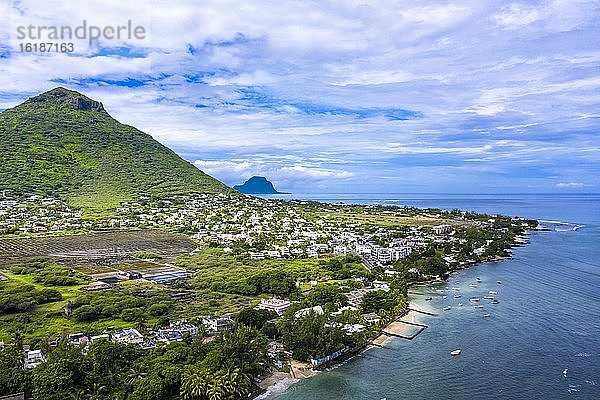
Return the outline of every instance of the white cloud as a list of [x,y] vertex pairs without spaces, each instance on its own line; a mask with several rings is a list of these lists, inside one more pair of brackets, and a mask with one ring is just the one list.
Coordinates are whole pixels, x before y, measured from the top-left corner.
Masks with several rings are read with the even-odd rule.
[[556,184],[556,187],[561,188],[580,188],[586,186],[584,183],[580,182],[570,182],[566,183],[563,182]]
[[[508,185],[536,183],[547,188],[547,179],[556,179],[566,162],[590,183],[597,183],[597,119],[600,53],[590,43],[597,42],[600,13],[594,2],[568,1],[515,2],[466,0],[461,2],[380,0],[340,2],[207,0],[200,3],[182,0],[133,1],[91,0],[77,8],[52,0],[41,9],[35,0],[22,0],[6,14],[11,17],[0,22],[0,38],[14,37],[14,25],[30,22],[79,24],[83,19],[98,25],[118,24],[127,19],[148,26],[148,40],[141,44],[147,55],[138,59],[115,56],[89,57],[92,50],[85,48],[75,55],[12,54],[10,59],[0,57],[0,108],[11,107],[33,94],[58,85],[57,80],[100,100],[115,118],[144,130],[204,169],[229,183],[239,183],[240,176],[263,175],[291,186],[313,181],[323,185],[349,181],[377,185],[376,176],[396,177],[398,183],[407,170],[429,177],[431,182],[446,179],[446,170],[462,171],[483,165],[499,173]],[[364,109],[387,110],[404,109],[419,112],[419,118],[399,122],[382,110],[376,116],[350,112]],[[129,78],[144,83],[139,87],[116,86]],[[141,45],[123,40],[119,45]],[[471,174],[464,182],[476,180]]]

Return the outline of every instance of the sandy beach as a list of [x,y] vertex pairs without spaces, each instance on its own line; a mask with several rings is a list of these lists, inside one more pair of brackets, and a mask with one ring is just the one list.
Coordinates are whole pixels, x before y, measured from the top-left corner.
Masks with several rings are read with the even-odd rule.
[[[371,342],[366,348],[366,350],[375,346],[384,347],[387,342],[391,339],[403,337],[411,337],[420,331],[423,328],[412,324],[418,324],[425,325],[422,320],[426,316],[418,311],[433,312],[427,305],[414,302],[409,303],[410,310],[404,315],[383,328],[382,333]],[[266,390],[263,394],[257,397],[257,399],[268,400],[275,398],[282,393],[288,388],[301,380],[309,378],[319,373],[321,371],[313,370],[311,364],[295,361],[291,361],[290,366],[290,372],[282,372],[278,371],[274,372],[263,380],[258,386]]]
[[414,302],[410,302],[409,305],[410,310],[403,316],[384,327],[381,334],[371,342],[374,345],[379,346],[383,346],[392,338],[404,337],[406,338],[411,337],[422,328],[411,324],[420,324],[425,325],[422,321],[424,315],[417,311],[425,311],[430,313],[424,307],[419,304]]
[[320,371],[313,370],[311,364],[292,360],[290,363],[290,373],[286,372],[276,371],[271,374],[260,382],[259,386],[266,392],[257,397],[257,399],[266,400],[272,399],[285,391],[289,387],[303,379],[309,378],[317,374]]

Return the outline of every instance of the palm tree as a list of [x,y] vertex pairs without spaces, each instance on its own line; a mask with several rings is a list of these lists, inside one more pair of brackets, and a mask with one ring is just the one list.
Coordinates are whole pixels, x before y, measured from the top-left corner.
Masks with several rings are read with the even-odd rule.
[[209,400],[220,400],[224,399],[226,394],[224,388],[224,381],[223,377],[219,376],[213,376],[208,386],[207,394]]
[[106,387],[98,383],[94,383],[92,389],[88,391],[88,395],[85,397],[90,400],[99,400],[106,399],[106,397],[104,394]]
[[184,400],[190,400],[199,399],[207,395],[209,384],[209,380],[206,371],[191,366],[182,377],[182,384],[180,390],[180,394],[183,396]]
[[128,371],[127,376],[127,381],[128,385],[132,388],[134,387],[136,381],[142,379],[146,376],[146,373],[141,372],[132,368]]
[[86,391],[83,389],[77,389],[77,391],[76,392],[72,394],[71,399],[74,400],[85,400],[87,397]]

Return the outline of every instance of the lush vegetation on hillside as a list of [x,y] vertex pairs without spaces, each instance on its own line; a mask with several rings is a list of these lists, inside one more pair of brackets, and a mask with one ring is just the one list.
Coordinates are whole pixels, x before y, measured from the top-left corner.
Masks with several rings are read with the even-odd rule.
[[72,201],[74,205],[95,209],[113,208],[122,201],[146,194],[151,195],[196,192],[222,192],[231,190],[221,183],[205,174],[151,137],[135,128],[118,122],[105,111],[101,103],[92,100],[79,93],[61,88],[57,88],[33,98],[0,114],[0,141],[2,145],[0,156],[0,187],[34,193],[60,195]]

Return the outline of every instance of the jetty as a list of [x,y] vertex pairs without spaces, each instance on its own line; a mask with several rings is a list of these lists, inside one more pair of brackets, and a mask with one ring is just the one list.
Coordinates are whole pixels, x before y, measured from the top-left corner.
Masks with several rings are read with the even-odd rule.
[[431,316],[437,316],[437,314],[436,314],[421,310],[412,308],[407,309],[410,311],[414,311],[414,312]]

